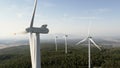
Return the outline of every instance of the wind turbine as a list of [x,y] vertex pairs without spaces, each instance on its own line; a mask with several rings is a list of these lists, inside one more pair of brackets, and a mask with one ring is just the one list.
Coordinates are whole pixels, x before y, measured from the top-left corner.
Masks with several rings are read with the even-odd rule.
[[55,36],[55,50],[57,51],[58,48],[57,41],[58,36]]
[[68,43],[67,45],[67,39],[68,35],[65,35],[64,39],[65,37],[65,53],[67,54],[68,53],[67,49],[68,45],[67,47]]
[[47,34],[49,31],[49,29],[48,29],[46,24],[41,26],[42,27],[33,27],[34,20],[36,9],[37,4],[37,0],[34,1],[34,6],[33,13],[30,25],[30,27],[26,28],[26,33],[29,33],[30,35],[29,39],[30,45],[30,52],[31,56],[32,68],[41,68],[41,59],[40,46],[40,35],[38,34]]
[[86,41],[88,41],[88,68],[91,68],[91,47],[90,49],[91,43],[94,44],[95,48],[96,46],[101,52],[101,49],[94,41],[90,35],[90,24],[89,22],[88,32],[88,36],[84,39],[78,42],[76,45],[78,45]]

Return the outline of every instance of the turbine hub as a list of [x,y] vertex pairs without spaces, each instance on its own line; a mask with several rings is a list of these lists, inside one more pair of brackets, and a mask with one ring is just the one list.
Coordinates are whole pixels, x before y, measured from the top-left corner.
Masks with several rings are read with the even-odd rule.
[[90,35],[88,38],[92,38]]

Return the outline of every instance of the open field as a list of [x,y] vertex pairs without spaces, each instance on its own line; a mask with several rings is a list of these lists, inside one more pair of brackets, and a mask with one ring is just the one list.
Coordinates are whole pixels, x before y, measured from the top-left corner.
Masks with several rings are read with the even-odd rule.
[[[65,54],[64,51],[64,44],[59,44],[58,49],[58,50],[56,53],[54,46],[55,46],[54,43],[44,43],[41,50],[42,56],[41,55],[42,63],[42,68],[87,68],[88,64],[88,58],[87,47],[83,45],[79,46],[69,46],[68,49],[68,54]],[[22,45],[24,46],[19,46],[13,47],[2,49],[0,51],[0,68],[31,68],[31,62],[30,57],[29,46],[27,45]],[[120,49],[119,47],[115,48],[113,48],[105,49],[104,47],[102,51],[97,50],[95,47],[91,47],[91,53],[92,63],[92,67],[96,67],[109,68],[118,68],[120,67],[119,63],[120,65]]]

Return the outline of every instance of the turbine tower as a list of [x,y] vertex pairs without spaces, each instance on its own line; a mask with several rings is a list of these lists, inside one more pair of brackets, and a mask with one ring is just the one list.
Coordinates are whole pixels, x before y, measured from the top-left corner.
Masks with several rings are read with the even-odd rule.
[[49,31],[49,29],[48,29],[46,24],[41,26],[42,27],[33,27],[34,20],[36,9],[37,4],[37,0],[35,0],[34,5],[33,13],[30,25],[30,27],[26,28],[26,33],[29,33],[30,35],[29,39],[30,45],[30,52],[31,56],[32,68],[41,68],[41,59],[40,46],[40,35],[38,34],[47,34]]
[[78,45],[86,41],[88,41],[88,68],[91,68],[91,47],[90,49],[91,43],[94,44],[95,48],[96,46],[101,52],[101,49],[94,41],[90,35],[90,24],[89,22],[88,33],[88,37],[87,37],[84,39],[78,42],[76,45]]
[[68,45],[67,47],[68,43],[67,45],[67,39],[68,35],[65,35],[64,39],[65,37],[65,53],[67,54],[68,53],[67,49]]
[[55,50],[57,51],[58,48],[57,41],[58,36],[55,36]]

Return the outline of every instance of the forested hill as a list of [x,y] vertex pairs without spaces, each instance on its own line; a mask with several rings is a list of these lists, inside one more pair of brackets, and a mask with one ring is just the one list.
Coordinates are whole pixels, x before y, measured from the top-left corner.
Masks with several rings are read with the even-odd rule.
[[[88,65],[88,60],[87,47],[79,46],[72,47],[68,47],[68,54],[65,54],[64,51],[64,45],[62,44],[59,45],[58,52],[55,52],[54,45],[54,44],[46,44],[44,45],[46,46],[41,49],[42,57],[41,56],[42,60],[42,68],[89,68],[87,67]],[[29,46],[23,45],[24,46],[10,47],[12,48],[1,49],[0,52],[0,68],[31,68],[31,63],[29,50]],[[120,68],[120,48],[103,49],[102,51],[97,50],[96,48],[92,47],[91,50],[92,50],[91,53],[92,67],[96,67],[109,68]],[[49,46],[51,45],[51,47]]]

